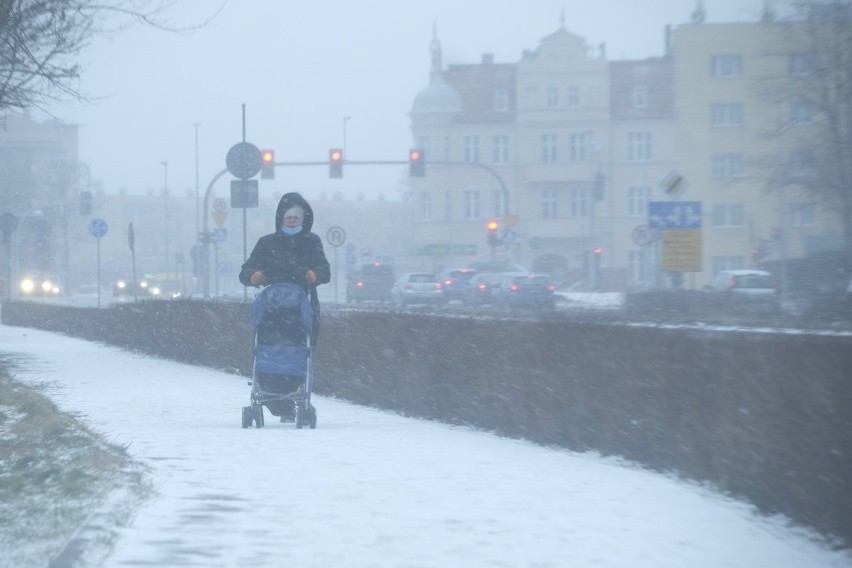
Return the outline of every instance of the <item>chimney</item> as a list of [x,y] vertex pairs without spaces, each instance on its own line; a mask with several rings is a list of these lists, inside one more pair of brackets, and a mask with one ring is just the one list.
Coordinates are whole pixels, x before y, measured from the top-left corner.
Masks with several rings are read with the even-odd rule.
[[494,62],[494,54],[492,53],[486,53],[482,54],[482,64],[485,65],[492,65]]

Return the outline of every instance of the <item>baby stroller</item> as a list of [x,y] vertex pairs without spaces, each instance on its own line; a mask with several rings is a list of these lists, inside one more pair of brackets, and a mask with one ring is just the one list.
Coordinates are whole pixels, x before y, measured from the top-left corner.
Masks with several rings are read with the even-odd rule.
[[310,336],[313,324],[312,308],[307,293],[296,284],[282,283],[268,286],[255,299],[252,315],[252,327],[254,334],[254,351],[251,386],[250,405],[242,408],[242,428],[248,428],[254,422],[257,429],[264,426],[263,405],[272,415],[280,417],[282,422],[294,422],[297,429],[307,424],[311,428],[316,428],[317,412],[311,401],[313,379]]

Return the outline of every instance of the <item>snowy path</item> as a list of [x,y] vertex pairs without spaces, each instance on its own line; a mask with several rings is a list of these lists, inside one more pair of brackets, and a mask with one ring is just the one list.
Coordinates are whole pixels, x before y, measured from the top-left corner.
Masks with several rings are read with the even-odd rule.
[[249,388],[243,378],[124,352],[118,349],[30,329],[0,326],[0,352],[27,356],[28,361],[13,372],[21,382],[50,384],[47,393],[62,409],[79,413],[111,441],[130,445],[130,453],[150,466],[158,495],[141,506],[132,526],[123,529],[106,566],[278,567],[286,565],[358,567],[544,566],[808,568],[852,565],[851,557],[824,549],[776,519],[755,517],[748,506],[696,487],[611,460],[503,439],[484,433],[416,420],[318,397],[319,428],[300,431],[267,418],[267,428],[242,430],[239,409],[247,401]]

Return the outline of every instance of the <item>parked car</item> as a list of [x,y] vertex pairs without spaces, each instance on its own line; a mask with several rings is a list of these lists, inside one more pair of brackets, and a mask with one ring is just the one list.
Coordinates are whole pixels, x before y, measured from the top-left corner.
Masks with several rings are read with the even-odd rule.
[[456,300],[461,301],[463,298],[463,292],[468,285],[470,281],[477,271],[469,268],[453,268],[448,269],[441,273],[439,280],[442,287],[443,297],[445,301],[452,301]]
[[769,272],[761,270],[727,270],[718,272],[710,285],[705,287],[705,290],[718,294],[723,294],[731,302],[738,306],[775,308],[779,306],[779,287],[777,279]]
[[428,273],[417,272],[415,273],[406,273],[402,275],[393,287],[391,292],[395,303],[402,305],[421,303],[438,303],[443,301],[443,294],[441,289],[441,285],[434,274]]
[[493,304],[493,291],[500,286],[502,273],[477,273],[470,281],[468,286],[462,291],[462,300],[465,305],[476,305]]
[[363,265],[349,275],[346,291],[347,302],[375,301],[386,302],[392,301],[392,292],[395,282],[395,277],[391,267],[378,262]]
[[499,287],[492,291],[495,305],[506,308],[522,308],[553,309],[555,305],[554,293],[557,288],[548,275],[524,272],[523,273],[506,273],[502,275]]

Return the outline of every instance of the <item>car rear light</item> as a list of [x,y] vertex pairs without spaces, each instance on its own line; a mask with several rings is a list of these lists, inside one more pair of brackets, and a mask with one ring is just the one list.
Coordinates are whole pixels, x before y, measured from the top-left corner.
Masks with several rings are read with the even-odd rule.
[[363,287],[364,284],[363,281],[357,281],[356,283],[356,287],[360,287],[359,288]]
[[437,283],[436,282],[435,287],[437,290],[441,290],[442,288],[442,287],[441,283]]
[[555,292],[556,288],[556,286],[551,284],[552,285],[548,285],[547,290],[551,292]]
[[448,279],[444,281],[444,285],[447,286],[451,286],[453,282],[452,280]]
[[405,289],[409,290],[413,289],[413,286],[409,283],[410,284],[406,284]]
[[513,292],[515,292],[521,289],[521,287],[520,286],[516,284],[512,284],[509,289]]
[[487,290],[488,286],[485,284],[480,284],[478,287],[480,291],[484,291]]
[[728,289],[732,289],[736,287],[737,283],[737,282],[736,278],[733,277],[729,280],[728,285]]

